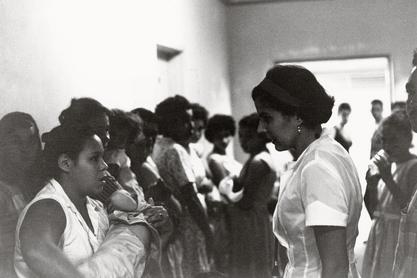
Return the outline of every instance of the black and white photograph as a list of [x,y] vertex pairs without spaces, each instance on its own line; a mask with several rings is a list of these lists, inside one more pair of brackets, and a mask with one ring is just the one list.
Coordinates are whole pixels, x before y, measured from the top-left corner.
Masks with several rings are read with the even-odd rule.
[[0,0],[0,278],[417,278],[417,0],[71,0]]

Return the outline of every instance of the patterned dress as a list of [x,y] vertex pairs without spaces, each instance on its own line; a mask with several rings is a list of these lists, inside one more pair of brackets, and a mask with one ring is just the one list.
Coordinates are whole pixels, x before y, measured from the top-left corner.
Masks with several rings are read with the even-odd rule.
[[[365,252],[362,273],[362,277],[367,278],[391,278],[394,259],[395,250],[398,240],[398,236],[401,214],[400,208],[390,192],[381,179],[378,185],[378,204],[374,214],[374,218]],[[403,192],[410,192],[408,185],[408,173],[411,168],[416,165],[417,159],[413,158],[405,162],[393,165],[393,178],[396,183]]]
[[229,207],[231,239],[231,277],[236,278],[271,278],[273,251],[273,243],[272,224],[269,217],[267,206],[276,177],[276,173],[272,161],[272,159],[267,151],[263,151],[248,160],[241,171],[240,178],[244,179],[254,160],[263,162],[268,166],[269,172],[264,176],[259,178],[259,182],[247,186],[243,188],[243,197],[238,203],[234,204]]
[[[187,207],[183,206],[181,215],[179,217],[179,222],[176,228],[176,233],[173,238],[173,243],[170,248],[172,256],[170,258],[171,264],[175,267],[171,277],[180,278],[194,277],[198,273],[210,270],[209,260],[207,254],[205,238],[203,233],[191,216]],[[155,144],[152,156],[159,170],[161,176],[173,193],[176,198],[181,199],[180,187],[188,183],[195,183],[196,179],[193,170],[191,159],[186,149],[169,138],[158,137]]]

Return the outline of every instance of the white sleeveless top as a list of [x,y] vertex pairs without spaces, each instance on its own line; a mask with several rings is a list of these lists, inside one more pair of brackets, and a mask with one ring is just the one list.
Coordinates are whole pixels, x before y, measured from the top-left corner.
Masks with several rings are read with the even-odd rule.
[[52,199],[56,201],[61,205],[66,217],[66,226],[58,245],[69,261],[76,266],[84,262],[87,258],[91,257],[101,244],[109,227],[109,223],[107,214],[100,202],[91,199],[87,196],[87,209],[94,230],[94,234],[90,229],[81,215],[64,191],[61,186],[56,180],[52,179],[48,183],[25,208],[22,212],[17,223],[15,252],[14,261],[16,273],[19,278],[37,277],[29,268],[23,258],[21,248],[19,237],[19,233],[21,225],[30,206],[36,202],[45,199]]

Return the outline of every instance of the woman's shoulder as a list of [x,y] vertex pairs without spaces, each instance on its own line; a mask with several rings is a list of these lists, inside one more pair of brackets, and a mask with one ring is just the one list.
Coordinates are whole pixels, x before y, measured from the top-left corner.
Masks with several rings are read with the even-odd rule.
[[253,157],[253,161],[256,163],[265,163],[271,170],[275,171],[275,166],[273,162],[273,160],[271,154],[267,151],[263,151],[257,154]]
[[163,147],[161,151],[161,155],[170,157],[175,156],[179,156],[188,155],[188,153],[186,149],[181,145],[177,143],[172,140],[170,140],[165,143],[164,143]]
[[222,155],[217,153],[210,153],[207,157],[207,161],[210,162],[214,162],[221,163],[226,159],[225,156],[226,155]]
[[67,207],[65,199],[61,191],[63,189],[57,188],[58,183],[54,180],[52,180],[47,183],[29,203],[25,207],[24,211],[31,211],[37,213],[44,213],[47,215],[55,211],[59,213],[62,212],[65,214],[65,208]]
[[330,156],[336,156],[344,158],[349,158],[350,156],[342,146],[333,138],[327,134],[323,134],[319,139],[312,143],[313,145],[309,152],[311,157],[312,155],[314,158]]
[[407,172],[414,171],[417,167],[417,156],[413,155],[412,154],[411,158],[403,163],[399,164],[398,167],[400,169],[402,168],[403,170],[401,171]]
[[321,139],[321,142],[318,142],[309,150],[298,163],[302,164],[302,168],[320,168],[324,170],[339,173],[337,172],[342,172],[348,169],[353,172],[355,168],[354,164],[351,158],[344,148],[338,144],[330,137],[326,136],[326,138]]
[[155,176],[155,178],[160,178],[159,170],[158,169],[154,161],[150,161],[146,160],[139,168],[139,175],[148,175]]

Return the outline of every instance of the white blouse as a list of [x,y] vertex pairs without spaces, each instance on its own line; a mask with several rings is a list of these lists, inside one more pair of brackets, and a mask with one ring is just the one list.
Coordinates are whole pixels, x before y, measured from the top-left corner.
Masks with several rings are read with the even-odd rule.
[[274,232],[282,245],[286,247],[289,261],[286,268],[284,277],[304,277],[321,277],[321,263],[312,226],[337,226],[346,227],[347,240],[346,245],[350,266],[350,277],[356,277],[357,273],[354,256],[354,246],[358,231],[358,225],[362,204],[361,187],[356,169],[349,155],[342,146],[327,135],[323,135],[307,147],[298,159],[281,178],[281,186],[278,201],[273,218],[273,226]]
[[63,252],[72,264],[76,266],[82,263],[96,252],[98,248],[103,241],[106,233],[109,228],[109,222],[105,211],[101,203],[93,200],[87,197],[87,209],[93,226],[94,232],[90,230],[83,218],[57,181],[52,179],[37,195],[25,208],[21,214],[18,221],[16,233],[15,260],[15,269],[18,277],[36,277],[27,265],[23,258],[19,237],[20,228],[27,212],[30,206],[36,202],[45,199],[52,199],[58,202],[61,206],[65,214],[66,220],[66,227],[60,240],[59,245]]

